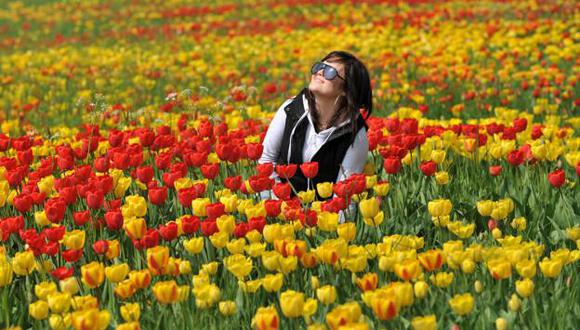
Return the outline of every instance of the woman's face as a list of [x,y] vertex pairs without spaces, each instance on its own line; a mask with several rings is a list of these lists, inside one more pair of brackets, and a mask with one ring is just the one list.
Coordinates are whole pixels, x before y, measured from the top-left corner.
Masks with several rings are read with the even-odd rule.
[[[331,80],[325,79],[323,75],[323,70],[322,69],[317,72],[311,75],[311,80],[309,86],[309,90],[313,93],[318,97],[327,98],[335,98],[339,95],[343,93],[344,81],[337,76]],[[337,70],[340,77],[345,77],[345,70],[344,65],[335,59],[331,58],[322,62],[333,67]]]

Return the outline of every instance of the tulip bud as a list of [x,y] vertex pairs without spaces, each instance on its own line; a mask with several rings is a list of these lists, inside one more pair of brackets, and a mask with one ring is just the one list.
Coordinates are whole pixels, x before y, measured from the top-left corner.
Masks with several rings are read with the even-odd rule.
[[502,319],[501,317],[496,319],[495,324],[497,330],[507,330],[508,325],[507,321],[503,318]]
[[508,303],[508,307],[510,311],[515,312],[516,312],[520,309],[521,305],[521,301],[516,294],[512,294],[512,295]]

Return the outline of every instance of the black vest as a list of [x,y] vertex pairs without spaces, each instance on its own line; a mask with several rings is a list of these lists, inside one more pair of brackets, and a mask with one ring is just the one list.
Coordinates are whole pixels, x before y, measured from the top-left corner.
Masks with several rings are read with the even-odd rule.
[[[292,164],[302,164],[304,161],[302,157],[302,153],[309,121],[305,114],[303,100],[304,88],[285,108],[286,118],[284,131],[282,139],[280,153],[276,163],[281,165]],[[317,183],[330,182],[334,183],[337,177],[343,160],[348,149],[352,143],[353,138],[351,134],[353,121],[333,131],[326,141],[312,157],[312,162],[318,162],[319,167],[317,176],[310,180],[310,188],[315,190]],[[298,166],[296,174],[289,181],[297,191],[307,191],[307,179]],[[366,123],[362,116],[358,114],[356,123],[358,128],[355,134],[363,127],[366,127]],[[282,182],[286,182],[285,178],[281,178]],[[318,200],[321,197],[317,194]]]

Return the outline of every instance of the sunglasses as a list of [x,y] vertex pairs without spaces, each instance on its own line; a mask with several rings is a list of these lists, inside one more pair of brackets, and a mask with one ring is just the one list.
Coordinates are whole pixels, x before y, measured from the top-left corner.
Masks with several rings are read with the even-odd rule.
[[338,77],[343,80],[345,80],[344,78],[339,75],[337,70],[333,67],[329,65],[322,62],[317,62],[312,66],[311,71],[312,74],[316,74],[318,71],[323,70],[323,77],[327,80],[332,80],[336,77]]

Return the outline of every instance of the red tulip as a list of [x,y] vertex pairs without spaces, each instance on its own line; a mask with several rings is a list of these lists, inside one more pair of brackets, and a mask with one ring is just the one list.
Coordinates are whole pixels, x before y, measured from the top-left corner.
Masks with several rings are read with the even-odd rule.
[[145,184],[149,183],[153,178],[154,174],[154,171],[152,166],[141,166],[137,168],[135,172],[136,176],[139,180],[140,181]]
[[200,167],[207,162],[208,157],[208,153],[204,152],[194,152],[189,154],[189,161],[192,165],[196,167]]
[[109,247],[109,245],[107,241],[105,240],[99,240],[92,244],[92,246],[94,251],[99,255],[103,255],[108,251]]
[[47,228],[43,230],[43,232],[45,236],[49,241],[56,242],[60,241],[63,238],[66,231],[66,227],[64,226],[56,226],[48,228]]
[[204,177],[208,179],[213,179],[218,175],[219,171],[219,164],[206,164],[201,166],[201,171]]
[[162,174],[162,180],[164,185],[171,188],[174,188],[174,185],[175,181],[183,177],[182,173],[179,171],[173,171],[169,172],[166,172]]
[[263,144],[253,143],[251,144],[247,144],[247,154],[249,159],[252,160],[257,160],[261,157],[263,150]]
[[238,176],[224,178],[224,186],[232,191],[236,191],[239,189],[240,189],[242,182],[242,177],[238,175]]
[[106,225],[109,230],[116,231],[121,229],[123,225],[124,222],[123,217],[121,211],[117,210],[113,211],[109,211],[105,213],[105,217]]
[[433,161],[428,161],[426,162],[421,162],[420,166],[420,170],[422,171],[424,175],[429,176],[433,176],[437,170],[437,164]]
[[575,170],[576,168],[576,173],[579,177],[580,175],[580,160],[577,164]]
[[548,174],[548,180],[551,185],[556,188],[558,188],[565,184],[566,179],[565,177],[565,173],[562,169],[558,169]]
[[507,159],[510,164],[514,166],[518,166],[522,164],[524,161],[524,153],[520,150],[513,150],[509,152],[508,155]]
[[196,232],[199,228],[200,224],[200,220],[198,217],[191,215],[192,216],[188,216],[181,218],[182,230],[184,234],[191,234]]
[[178,227],[176,223],[174,222],[170,222],[166,225],[160,225],[159,228],[159,233],[162,238],[166,241],[170,241],[174,240],[177,236],[178,232]]
[[267,215],[271,217],[275,217],[279,215],[281,211],[282,200],[268,200],[266,201],[265,201],[264,205]]
[[217,232],[218,232],[218,229],[217,224],[215,220],[209,220],[209,219],[202,222],[201,221],[201,226],[202,232],[204,236],[208,237],[212,235]]
[[25,195],[20,194],[20,195],[15,196],[13,200],[14,207],[21,213],[25,213],[29,211],[32,206],[33,202],[32,198],[28,195],[29,194]]
[[41,253],[48,256],[54,256],[58,254],[60,245],[58,242],[49,242],[47,243],[42,245],[40,249]]
[[259,164],[256,166],[257,172],[259,176],[267,177],[269,176],[273,173],[274,169],[274,167],[272,163],[265,163],[263,164]]
[[61,252],[62,257],[63,257],[66,262],[73,263],[77,261],[81,258],[83,253],[83,249],[79,249],[77,250],[69,250]]
[[82,226],[88,222],[91,218],[91,215],[89,210],[84,210],[86,211],[82,211],[74,212],[73,215],[73,219],[74,223],[78,226]]
[[51,274],[54,277],[59,280],[63,280],[73,275],[74,271],[74,269],[73,267],[69,268],[64,267],[66,266],[61,266],[52,271]]
[[394,174],[398,173],[401,167],[401,163],[400,159],[396,158],[388,158],[384,160],[384,168],[387,174]]
[[46,215],[49,221],[56,223],[60,222],[63,220],[66,209],[66,204],[59,198],[52,198],[47,201],[44,206]]
[[258,232],[262,233],[264,226],[265,228],[266,223],[266,219],[263,217],[256,217],[248,219],[248,223],[249,231],[253,230],[257,230]]
[[497,227],[497,221],[493,219],[489,219],[487,225],[488,225],[488,229],[491,231]]
[[160,169],[164,170],[168,168],[170,166],[172,157],[170,153],[166,152],[164,153],[162,153],[155,157],[155,165]]
[[310,178],[314,178],[318,173],[318,162],[308,162],[300,165],[300,168],[305,177]]
[[494,176],[494,177],[499,175],[502,171],[502,166],[500,165],[489,166],[489,171],[490,175]]
[[149,228],[143,238],[141,240],[142,247],[149,248],[159,245],[159,233],[156,229],[152,228]]
[[516,131],[517,132],[521,132],[526,130],[528,122],[527,123],[527,119],[523,118],[515,118],[512,123],[514,128]]
[[222,215],[225,214],[225,205],[220,202],[209,204],[205,206],[206,210],[207,218],[210,219],[216,219]]
[[249,227],[247,223],[244,222],[236,224],[234,231],[234,236],[237,238],[245,237],[245,236],[249,230]]
[[168,190],[166,186],[161,187],[157,188],[152,188],[148,190],[148,198],[151,203],[158,206],[164,204],[168,196]]
[[277,165],[276,168],[276,172],[280,177],[288,179],[293,177],[295,174],[297,170],[298,166],[295,164],[289,164],[287,165]]
[[87,192],[86,198],[87,206],[91,209],[98,209],[102,207],[104,203],[104,196],[103,192],[97,189],[97,190]]

